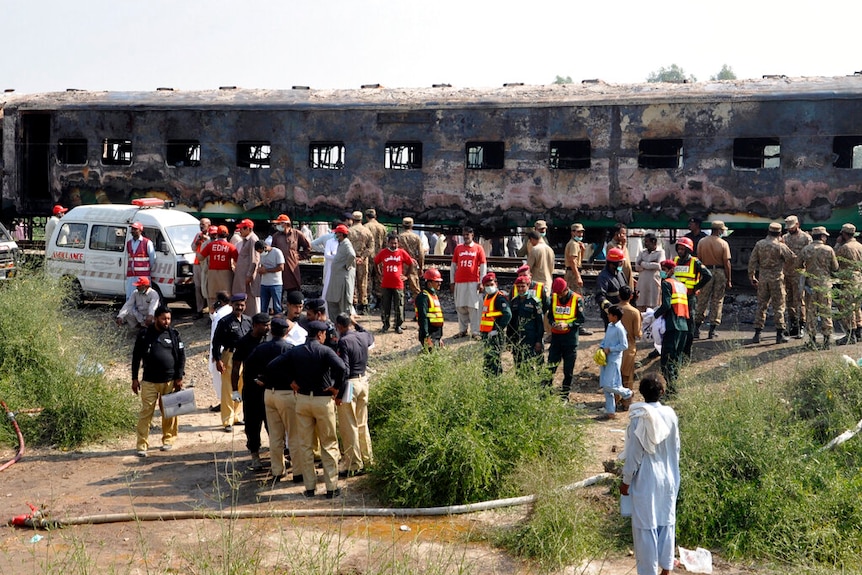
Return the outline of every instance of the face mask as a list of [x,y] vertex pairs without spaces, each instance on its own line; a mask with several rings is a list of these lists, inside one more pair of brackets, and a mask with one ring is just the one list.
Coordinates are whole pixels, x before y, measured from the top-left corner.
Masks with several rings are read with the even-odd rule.
[[277,225],[276,227],[277,231],[282,232],[284,231],[284,226],[282,225]]
[[576,236],[573,239],[577,242],[582,242],[584,238]]
[[490,295],[491,295],[495,294],[498,290],[499,289],[495,286],[488,286],[484,287],[484,289],[485,294]]
[[388,249],[392,252],[396,251],[398,249],[394,247],[388,247]]
[[662,279],[666,279],[668,276],[667,272],[665,271],[660,271],[660,276]]

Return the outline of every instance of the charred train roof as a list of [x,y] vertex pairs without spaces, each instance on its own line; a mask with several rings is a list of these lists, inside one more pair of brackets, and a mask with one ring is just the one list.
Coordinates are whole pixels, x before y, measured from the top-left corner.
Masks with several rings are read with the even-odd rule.
[[149,92],[70,91],[34,94],[5,94],[2,107],[33,110],[136,108],[145,109],[297,109],[346,108],[410,108],[533,107],[571,105],[576,106],[606,105],[610,104],[635,105],[662,102],[705,102],[760,101],[794,99],[845,99],[862,97],[862,74],[843,77],[783,78],[685,83],[608,84],[603,82],[558,85],[512,86],[496,88],[375,88],[324,90],[306,89],[273,90],[265,89],[223,89],[200,91],[160,90]]

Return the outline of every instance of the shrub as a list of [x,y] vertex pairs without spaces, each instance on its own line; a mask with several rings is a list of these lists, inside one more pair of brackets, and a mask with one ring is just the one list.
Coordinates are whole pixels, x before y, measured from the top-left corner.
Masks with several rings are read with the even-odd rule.
[[681,466],[682,478],[677,521],[677,539],[683,546],[720,548],[731,558],[758,558],[799,565],[851,565],[857,563],[862,552],[862,501],[858,496],[862,483],[858,470],[862,462],[862,449],[858,437],[835,451],[819,451],[832,433],[839,434],[850,419],[862,417],[859,393],[851,390],[859,374],[850,374],[831,363],[822,363],[761,384],[734,375],[733,386],[726,390],[714,385],[699,388],[696,393],[682,394],[676,406],[680,419],[682,442]]
[[[133,429],[134,417],[133,397],[126,386],[106,378],[100,365],[106,365],[115,346],[114,342],[104,339],[105,328],[64,304],[67,295],[57,283],[34,271],[29,271],[23,276],[4,284],[0,293],[0,397],[12,411],[41,410],[38,415],[17,417],[27,445],[54,445],[64,448],[70,448],[106,437],[116,431]],[[17,445],[17,440],[11,426],[0,426],[0,442],[9,446]]]
[[372,476],[380,496],[390,504],[405,506],[436,506],[468,503],[516,494],[518,487],[512,473],[524,474],[536,461],[546,461],[570,473],[583,451],[581,434],[571,411],[535,379],[511,373],[488,379],[482,373],[481,360],[472,353],[474,345],[456,352],[446,351],[425,355],[394,365],[372,388],[370,424],[375,434],[375,465]]

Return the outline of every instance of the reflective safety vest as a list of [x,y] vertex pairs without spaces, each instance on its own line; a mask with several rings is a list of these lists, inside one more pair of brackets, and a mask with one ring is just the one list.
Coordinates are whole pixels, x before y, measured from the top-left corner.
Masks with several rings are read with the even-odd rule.
[[696,258],[692,257],[689,260],[688,264],[683,264],[679,265],[679,257],[677,256],[674,260],[677,265],[674,267],[674,278],[683,283],[689,290],[693,290],[699,280],[699,275],[696,270],[695,266]]
[[149,260],[147,245],[149,241],[146,237],[142,236],[135,251],[132,250],[132,240],[127,241],[126,245],[128,256],[127,277],[150,276],[150,258]]
[[427,296],[429,301],[429,305],[426,318],[427,317],[428,321],[431,326],[442,326],[444,322],[443,312],[437,294],[424,289],[423,291]]
[[688,303],[688,289],[682,282],[673,278],[668,278],[663,281],[669,282],[672,288],[671,299],[670,301],[672,310],[676,316],[688,319],[690,318],[690,313]]
[[483,309],[480,324],[480,332],[485,333],[491,332],[494,328],[495,319],[501,316],[502,312],[495,308],[496,300],[500,293],[499,291],[490,296],[486,296],[483,301]]
[[[552,333],[559,334],[565,334],[570,332],[572,328],[572,323],[577,319],[577,304],[579,296],[576,292],[571,292],[572,296],[568,303],[564,304],[559,302],[559,295],[555,293],[552,296],[551,308],[553,320],[551,327]],[[558,324],[565,324],[567,327],[557,327]]]
[[[534,282],[534,285],[528,288],[525,295],[532,297],[539,301],[541,301],[543,295],[544,295],[542,282]],[[520,294],[516,283],[512,293],[512,298],[518,297]]]

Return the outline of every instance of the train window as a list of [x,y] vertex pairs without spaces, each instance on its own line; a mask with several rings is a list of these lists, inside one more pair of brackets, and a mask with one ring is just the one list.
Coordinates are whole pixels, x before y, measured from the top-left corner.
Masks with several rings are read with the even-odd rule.
[[200,166],[201,152],[201,146],[199,141],[195,140],[168,140],[166,147],[166,161],[169,166],[178,167],[195,167]]
[[345,146],[343,142],[312,142],[309,147],[309,167],[313,169],[317,169],[340,170],[344,168],[345,156]]
[[833,141],[833,151],[836,159],[833,164],[833,167],[847,169],[862,169],[862,136],[836,136]]
[[422,143],[398,142],[387,142],[385,147],[384,166],[385,169],[401,170],[422,169]]
[[61,164],[81,165],[87,163],[88,152],[86,139],[76,138],[69,138],[65,139],[59,139],[57,145],[57,161]]
[[638,167],[648,169],[679,169],[683,167],[683,140],[672,138],[670,139],[643,139],[639,142],[638,155]]
[[575,140],[571,141],[550,141],[549,163],[550,169],[589,169],[591,165],[591,145],[590,140]]
[[132,144],[131,140],[106,138],[102,142],[102,150],[101,161],[103,165],[131,165],[133,155],[132,148]]
[[733,167],[740,169],[755,169],[764,168],[771,169],[780,167],[780,142],[779,138],[771,137],[765,138],[738,138],[734,140],[733,149]]
[[125,248],[126,236],[126,226],[94,225],[90,238],[89,244],[91,249],[95,250],[115,252],[123,252]]
[[240,167],[255,169],[270,168],[271,146],[270,142],[264,141],[241,141],[237,143],[237,165]]
[[466,147],[466,169],[504,169],[504,155],[505,147],[504,142],[467,142]]

